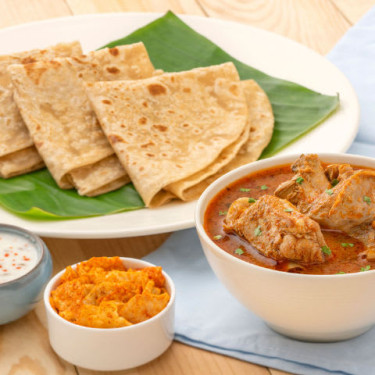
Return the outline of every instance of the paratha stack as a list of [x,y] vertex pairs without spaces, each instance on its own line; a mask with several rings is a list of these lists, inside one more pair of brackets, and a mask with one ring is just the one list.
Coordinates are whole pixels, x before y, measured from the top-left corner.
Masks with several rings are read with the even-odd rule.
[[91,52],[85,56],[53,59],[48,61],[40,61],[26,65],[16,64],[8,67],[15,89],[15,100],[38,151],[58,185],[64,189],[75,187],[81,195],[94,196],[116,189],[128,182],[129,178],[103,133],[89,101],[84,86],[84,82],[120,80],[135,80],[147,78],[154,74],[154,69],[142,42],[131,45]]
[[56,45],[45,51],[31,51],[26,53],[0,57],[0,85],[3,84],[4,93],[0,100],[0,109],[5,115],[0,119],[4,124],[0,132],[0,174],[4,177],[27,172],[46,165],[59,187],[63,189],[76,188],[81,195],[94,196],[117,189],[131,180],[147,206],[156,207],[174,198],[187,201],[196,199],[211,182],[223,174],[239,166],[256,160],[271,139],[274,122],[271,105],[264,91],[253,80],[241,81],[233,62],[169,74],[154,69],[144,45],[140,43],[96,51],[81,56],[78,43]]
[[16,53],[4,56],[0,56],[0,177],[7,178],[38,169],[44,166],[43,161],[34,147],[32,140],[13,99],[13,87],[10,76],[7,70],[8,66],[16,63],[21,64],[25,64],[41,60],[47,60],[57,57],[80,56],[82,52],[79,42],[74,42],[70,43],[62,43],[40,50],[34,50]]
[[[272,133],[273,123],[272,111],[268,100],[263,101],[265,93],[253,82],[240,82],[236,69],[231,62],[220,65],[195,69],[186,72],[168,73],[138,81],[95,82],[87,84],[87,91],[103,130],[146,205],[150,207],[158,206],[174,196],[188,201],[197,198],[205,186],[205,181],[212,176],[222,174],[226,166],[231,162],[235,165],[255,160],[268,142]],[[259,129],[260,123],[258,119],[263,116],[267,123],[263,130]],[[263,134],[262,141],[258,139],[259,134]]]

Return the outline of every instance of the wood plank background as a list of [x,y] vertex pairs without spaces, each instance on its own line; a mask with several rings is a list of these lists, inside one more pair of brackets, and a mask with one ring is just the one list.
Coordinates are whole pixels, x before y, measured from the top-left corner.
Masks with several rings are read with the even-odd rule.
[[[0,28],[27,22],[78,14],[110,12],[163,12],[171,10],[179,14],[191,14],[237,21],[278,33],[295,40],[323,54],[327,53],[341,37],[371,6],[375,5],[375,0],[206,0],[21,0],[0,0]],[[91,375],[104,373],[77,368],[59,358],[49,346],[43,307],[40,303],[35,310],[20,320],[0,327],[0,375]],[[175,342],[168,351],[159,358],[148,364],[132,370],[113,373],[119,375],[163,375],[167,374],[199,375],[203,374],[234,375],[248,374],[261,375],[281,375],[286,373],[194,348]],[[103,240],[69,240],[46,238],[45,241],[52,253],[55,273],[70,264],[86,259],[92,256],[113,255],[141,257],[155,249],[164,242],[168,234],[123,239]]]

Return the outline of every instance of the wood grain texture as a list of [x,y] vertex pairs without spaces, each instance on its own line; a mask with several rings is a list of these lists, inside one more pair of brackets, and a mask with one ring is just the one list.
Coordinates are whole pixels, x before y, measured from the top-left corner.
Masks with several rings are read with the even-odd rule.
[[0,27],[6,27],[28,22],[40,20],[57,17],[67,16],[72,14],[64,0],[0,0]]
[[271,0],[267,1],[259,0],[246,1],[238,0],[200,0],[202,7],[207,14],[211,17],[227,19],[244,23],[274,32],[295,40],[309,47],[322,54],[328,53],[340,38],[351,25],[346,19],[329,0]]
[[269,370],[272,375],[289,375],[291,374],[280,370],[270,368]]
[[[269,375],[269,371],[266,368],[227,357],[206,351],[190,347],[180,343],[174,342],[172,346],[159,358],[143,366],[131,370],[114,372],[105,372],[106,375],[174,375],[239,375],[243,374],[260,375]],[[91,371],[78,368],[79,375],[102,375],[104,372]]]
[[203,15],[202,9],[195,0],[136,0],[138,1],[130,0],[65,0],[74,14],[94,13],[115,12],[164,12],[171,10],[176,13],[186,13],[190,14]]
[[[110,12],[164,12],[170,9],[176,13],[185,13],[209,16],[242,22],[287,36],[324,54],[328,52],[349,27],[351,23],[355,22],[374,4],[375,0],[271,0],[267,1],[253,0],[79,0],[0,0],[0,27],[4,27],[32,21],[75,14]],[[0,375],[74,375],[98,375],[107,373],[76,369],[56,356],[50,347],[48,341],[44,308],[41,302],[35,310],[16,322],[0,327]],[[131,375],[199,375],[203,374],[234,375],[250,374],[259,375],[285,375],[286,373],[279,370],[270,369],[198,349],[174,342],[164,355],[148,364],[132,370],[106,374]],[[50,238],[44,240],[52,253],[55,273],[68,265],[96,256],[107,255],[120,255],[140,258],[158,247],[168,238],[169,234],[124,239],[102,240],[74,240]]]
[[0,326],[0,374],[5,375],[26,375],[30,374],[37,375],[51,374],[58,375],[75,375],[76,372],[73,366],[64,361],[55,354],[49,344],[47,331],[45,327],[37,316],[36,311],[34,310],[22,318],[12,323],[6,325]]
[[369,9],[375,5],[375,0],[330,0],[335,4],[337,8],[346,18],[349,22],[353,24],[357,22]]

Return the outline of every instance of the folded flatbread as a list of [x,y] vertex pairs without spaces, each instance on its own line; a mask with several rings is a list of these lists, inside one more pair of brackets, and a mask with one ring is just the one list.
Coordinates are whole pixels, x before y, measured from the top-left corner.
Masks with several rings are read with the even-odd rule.
[[8,55],[0,56],[0,176],[6,178],[36,170],[44,166],[43,161],[34,147],[33,142],[19,112],[13,97],[13,87],[10,76],[7,69],[10,64],[22,64],[34,62],[40,60],[46,60],[58,57],[79,56],[83,53],[79,42],[73,42],[71,43],[62,43],[40,50],[33,50],[16,53]]
[[[169,186],[170,190],[178,197],[187,201],[197,199],[208,186],[214,181],[226,173],[236,168],[257,160],[270,141],[272,137],[274,126],[274,118],[271,104],[267,95],[259,85],[252,80],[241,81],[241,85],[244,91],[249,111],[248,116],[247,135],[246,141],[242,143],[238,149],[238,142],[235,146],[231,145],[226,148],[215,162],[204,171],[205,176],[214,169],[216,173],[210,175],[196,184],[192,184],[193,180],[192,178],[180,184],[176,183]],[[217,169],[218,164],[221,168]]]
[[139,81],[100,82],[87,84],[87,91],[103,129],[135,186],[147,206],[152,207],[160,204],[173,195],[163,189],[168,185],[184,179],[204,169],[214,161],[224,149],[240,137],[247,123],[248,109],[237,71],[232,62],[220,65],[195,69],[186,72],[168,73]]
[[85,90],[84,82],[106,81],[115,80],[136,80],[153,76],[154,69],[143,44],[136,44],[123,46],[92,52],[85,56],[42,61],[25,65],[11,65],[9,69],[15,89],[15,100],[37,148],[53,177],[61,188],[76,187],[81,195],[93,196],[115,189],[129,182],[129,178],[101,129]]
[[[247,122],[239,138],[237,139],[223,150],[220,154],[210,165],[198,172],[182,180],[172,183],[165,187],[165,190],[172,192],[174,195],[183,200],[192,200],[198,198],[204,189],[205,183],[202,183],[204,180],[213,175],[234,159],[243,145],[248,142],[250,131],[252,114],[249,112]],[[241,81],[241,85],[245,95],[248,106],[252,104],[248,102],[251,101],[249,95],[251,90],[249,81]]]

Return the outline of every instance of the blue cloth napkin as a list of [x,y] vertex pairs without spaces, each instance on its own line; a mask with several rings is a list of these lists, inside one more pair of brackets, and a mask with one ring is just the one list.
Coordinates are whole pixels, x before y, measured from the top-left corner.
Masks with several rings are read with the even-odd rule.
[[[174,233],[157,251],[149,255],[145,259],[155,264],[161,265],[173,279],[177,288],[176,313],[176,340],[194,346],[262,365],[279,369],[293,373],[312,375],[343,374],[369,375],[375,374],[375,328],[357,338],[343,342],[331,343],[308,343],[287,338],[272,331],[257,317],[242,306],[222,285],[211,270],[203,254],[195,229],[190,229]],[[375,157],[375,128],[372,124],[375,119],[375,10],[373,7],[342,39],[327,57],[348,76],[358,95],[362,114],[359,134],[348,152]]]

